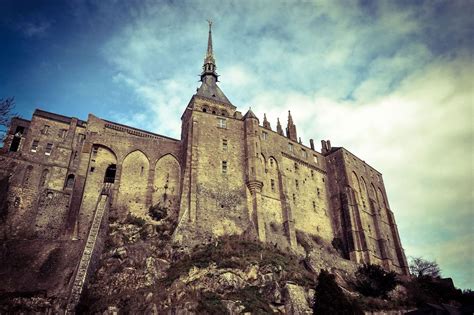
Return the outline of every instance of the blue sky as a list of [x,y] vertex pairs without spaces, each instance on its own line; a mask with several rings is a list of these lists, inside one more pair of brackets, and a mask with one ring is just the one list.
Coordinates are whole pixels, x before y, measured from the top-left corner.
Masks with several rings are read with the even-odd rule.
[[18,113],[28,119],[36,108],[86,119],[89,112],[100,117],[178,138],[180,134],[180,116],[199,83],[198,79],[206,47],[208,17],[214,21],[214,46],[221,87],[231,101],[243,112],[250,108],[262,118],[264,111],[274,127],[278,116],[283,123],[290,108],[304,144],[310,139],[331,139],[333,146],[344,146],[383,173],[391,208],[394,212],[407,256],[421,256],[438,262],[445,276],[453,277],[458,288],[474,288],[473,105],[474,68],[473,64],[474,2],[470,1],[224,1],[51,1],[3,0],[0,4],[0,97],[15,96]]

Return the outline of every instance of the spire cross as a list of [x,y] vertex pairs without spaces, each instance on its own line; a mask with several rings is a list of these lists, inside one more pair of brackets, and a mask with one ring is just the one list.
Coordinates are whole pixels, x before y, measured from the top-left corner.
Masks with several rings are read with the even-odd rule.
[[207,21],[209,25],[209,32],[211,32],[212,24],[213,24],[212,20],[210,20],[208,19]]

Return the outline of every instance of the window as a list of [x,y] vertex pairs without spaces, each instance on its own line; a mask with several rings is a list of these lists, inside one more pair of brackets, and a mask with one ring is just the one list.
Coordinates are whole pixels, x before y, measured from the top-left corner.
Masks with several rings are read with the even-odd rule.
[[297,191],[299,188],[299,182],[296,178],[295,180],[295,184]]
[[318,159],[316,155],[313,155],[313,159],[315,163],[318,163]]
[[206,113],[207,112],[207,108],[205,107],[201,110]]
[[92,150],[93,155],[97,155],[98,151],[98,147],[96,146],[94,147],[93,148],[93,152]]
[[226,128],[226,119],[222,118],[218,118],[218,127],[221,128]]
[[317,211],[316,210],[316,202],[314,201],[312,201],[313,206],[313,210]]
[[320,197],[320,188],[317,188],[317,196]]
[[274,179],[271,179],[271,191],[275,191],[275,183]]
[[44,125],[42,131],[41,129],[41,133],[45,135],[49,134],[49,132],[50,126],[48,125]]
[[72,189],[74,185],[75,176],[73,174],[69,174],[66,181],[65,186],[66,189]]
[[270,165],[273,169],[274,162],[273,164],[273,160],[271,157],[270,161]]
[[59,133],[58,131],[58,136],[63,139],[66,138],[67,133],[67,129],[60,129]]
[[46,146],[45,153],[45,155],[49,155],[47,156],[51,155],[53,145],[52,143],[48,143]]
[[85,139],[85,135],[81,133],[79,134],[78,135],[78,140],[79,144],[82,144],[83,143]]
[[222,173],[225,174],[227,173],[227,161],[222,161]]
[[268,133],[266,132],[262,132],[262,140],[267,140],[268,136]]
[[293,202],[296,202],[296,196],[293,192],[292,198],[293,196]]
[[38,140],[34,140],[32,143],[31,148],[31,152],[37,152],[37,147],[38,149],[39,142]]
[[288,146],[289,151],[292,152],[293,152],[293,144],[289,143]]
[[298,165],[295,161],[294,165],[294,169],[296,173],[298,170]]
[[22,183],[24,185],[22,186],[26,186],[29,185],[31,174],[33,170],[33,166],[29,165],[25,170]]
[[311,170],[311,178],[314,178],[314,172],[315,171]]
[[222,142],[222,149],[225,151],[227,151],[228,147],[228,141],[227,139],[223,139]]
[[304,150],[302,150],[302,156],[306,159],[308,155],[306,151]]
[[48,178],[49,171],[48,169],[44,169],[41,176],[39,186],[40,188],[45,186],[47,181],[47,176]]

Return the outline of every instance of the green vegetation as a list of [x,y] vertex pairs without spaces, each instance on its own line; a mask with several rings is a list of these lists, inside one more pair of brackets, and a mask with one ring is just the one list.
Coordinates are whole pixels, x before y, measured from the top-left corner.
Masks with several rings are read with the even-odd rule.
[[356,280],[354,284],[357,291],[366,296],[373,297],[379,297],[386,298],[388,293],[394,289],[398,283],[397,279],[397,275],[394,271],[388,272],[378,265],[367,264],[358,268],[355,276]]

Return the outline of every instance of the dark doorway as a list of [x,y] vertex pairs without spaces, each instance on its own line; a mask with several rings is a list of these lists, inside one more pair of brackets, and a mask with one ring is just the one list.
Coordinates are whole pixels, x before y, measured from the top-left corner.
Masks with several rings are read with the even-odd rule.
[[104,178],[104,183],[114,183],[115,179],[116,171],[116,164],[112,164],[107,167]]

